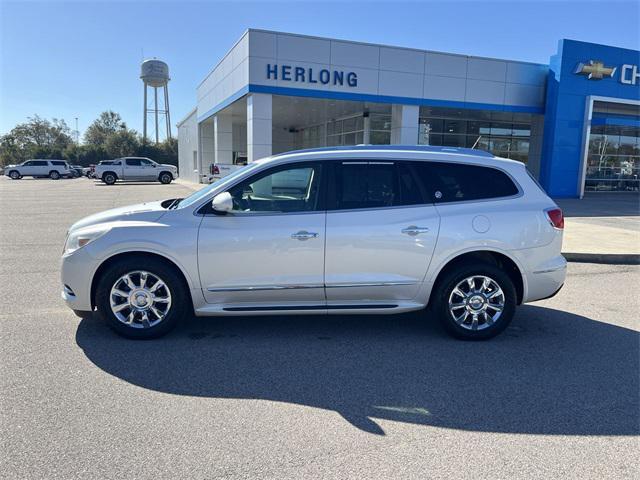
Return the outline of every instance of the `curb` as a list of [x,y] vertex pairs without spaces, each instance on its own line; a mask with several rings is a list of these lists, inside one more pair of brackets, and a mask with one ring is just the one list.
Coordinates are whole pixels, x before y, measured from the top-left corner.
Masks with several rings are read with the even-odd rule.
[[591,253],[570,253],[562,252],[562,254],[568,262],[592,263],[599,264],[624,265],[640,265],[640,254],[613,254]]

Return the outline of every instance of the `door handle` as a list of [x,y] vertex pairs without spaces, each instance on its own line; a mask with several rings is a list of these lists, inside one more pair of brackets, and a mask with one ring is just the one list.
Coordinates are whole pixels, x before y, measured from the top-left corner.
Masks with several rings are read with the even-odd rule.
[[301,230],[301,231],[298,232],[291,235],[291,239],[296,239],[302,241],[308,240],[309,239],[318,237],[318,233]]
[[410,226],[405,228],[401,230],[402,233],[411,236],[415,236],[421,233],[425,233],[429,231],[429,227],[420,227],[413,225]]

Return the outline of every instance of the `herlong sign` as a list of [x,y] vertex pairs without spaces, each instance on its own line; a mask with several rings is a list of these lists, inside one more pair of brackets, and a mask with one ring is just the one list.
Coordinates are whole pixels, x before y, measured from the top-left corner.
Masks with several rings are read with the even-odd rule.
[[349,71],[322,69],[315,69],[312,67],[306,67],[287,65],[267,64],[266,74],[268,79],[311,84],[321,84],[326,85],[328,84],[351,87],[357,87],[358,83],[357,73]]

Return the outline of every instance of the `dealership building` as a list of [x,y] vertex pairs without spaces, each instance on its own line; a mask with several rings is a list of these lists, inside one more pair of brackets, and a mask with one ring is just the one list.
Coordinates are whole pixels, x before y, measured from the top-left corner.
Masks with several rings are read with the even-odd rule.
[[640,183],[640,51],[563,39],[548,65],[500,59],[478,57],[277,32],[248,29],[197,87],[197,106],[178,124],[180,177],[203,182],[215,163],[222,175],[241,165],[276,153],[312,147],[369,144],[415,144],[474,148],[491,151],[496,155],[524,162],[552,197],[580,197],[587,191],[638,191]]

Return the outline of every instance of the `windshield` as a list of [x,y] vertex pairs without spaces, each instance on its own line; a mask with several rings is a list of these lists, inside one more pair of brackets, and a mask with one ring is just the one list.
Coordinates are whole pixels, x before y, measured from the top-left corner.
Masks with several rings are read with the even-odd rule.
[[198,202],[215,189],[229,182],[231,182],[237,178],[255,169],[260,166],[260,163],[253,163],[244,166],[236,170],[232,173],[197,191],[191,195],[185,198],[178,203],[174,208],[184,208]]

